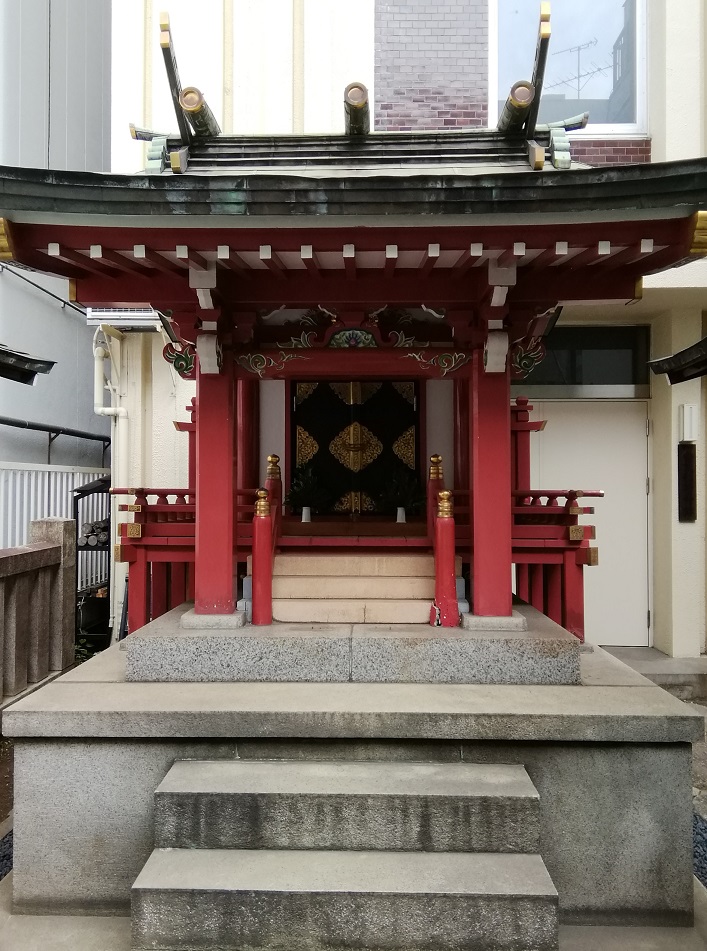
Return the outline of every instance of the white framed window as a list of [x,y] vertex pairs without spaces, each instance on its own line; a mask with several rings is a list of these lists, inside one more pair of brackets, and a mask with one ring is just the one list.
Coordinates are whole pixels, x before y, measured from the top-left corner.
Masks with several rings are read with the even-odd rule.
[[[552,0],[551,25],[552,31],[538,121],[542,123],[566,119],[585,112],[590,114],[587,128],[572,135],[588,137],[627,136],[645,134],[647,130],[646,88],[646,0]],[[513,83],[521,79],[531,80],[537,39],[540,3],[526,0],[489,0],[489,125],[493,127]]]

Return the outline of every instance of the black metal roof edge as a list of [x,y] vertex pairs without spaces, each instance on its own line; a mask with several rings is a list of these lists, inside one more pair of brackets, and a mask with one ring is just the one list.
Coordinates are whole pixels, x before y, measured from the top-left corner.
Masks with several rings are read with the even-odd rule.
[[707,206],[707,157],[675,162],[565,170],[561,172],[500,172],[478,175],[441,174],[341,176],[237,174],[201,175],[126,175],[16,168],[0,165],[0,213],[11,217],[13,212],[34,211],[48,214],[154,216],[191,215],[282,216],[286,217],[350,215],[457,215],[513,212],[526,214],[569,213],[582,210],[611,211],[689,206],[686,212]]
[[654,374],[661,374],[687,370],[698,365],[707,364],[707,336],[700,341],[670,356],[649,360],[648,365]]

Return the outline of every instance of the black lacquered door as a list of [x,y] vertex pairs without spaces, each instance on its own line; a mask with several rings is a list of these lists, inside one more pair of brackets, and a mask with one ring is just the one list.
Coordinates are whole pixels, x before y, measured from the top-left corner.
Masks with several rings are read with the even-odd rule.
[[296,466],[309,468],[314,475],[320,497],[319,512],[358,514],[381,512],[390,507],[390,484],[413,477],[418,467],[418,420],[416,384],[412,382],[357,382],[297,383],[294,387],[293,442]]

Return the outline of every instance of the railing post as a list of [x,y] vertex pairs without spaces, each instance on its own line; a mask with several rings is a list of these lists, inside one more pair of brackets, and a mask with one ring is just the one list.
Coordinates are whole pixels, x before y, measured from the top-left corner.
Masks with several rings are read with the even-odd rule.
[[257,625],[268,625],[272,623],[272,520],[267,490],[259,489],[256,494],[257,498],[253,523],[252,576],[252,624]]
[[442,457],[438,454],[432,454],[430,458],[429,475],[427,485],[427,504],[426,508],[427,516],[427,531],[429,539],[434,540],[434,525],[435,517],[438,501],[438,492],[444,488],[444,482],[442,462]]
[[452,493],[447,490],[439,491],[437,513],[434,526],[435,536],[435,602],[431,612],[431,624],[446,627],[458,627],[460,619],[456,590],[455,549],[455,525],[453,515]]
[[61,562],[53,572],[49,587],[51,600],[49,646],[49,671],[62,670],[74,662],[76,586],[76,526],[73,519],[55,517],[33,521],[30,525],[29,544],[41,543],[59,546],[61,553]]
[[[272,528],[273,532],[273,544],[275,544],[279,536],[282,513],[283,494],[282,487],[281,470],[279,464],[280,458],[276,453],[267,457],[268,465],[265,486],[271,506]],[[274,513],[272,510],[274,505]]]

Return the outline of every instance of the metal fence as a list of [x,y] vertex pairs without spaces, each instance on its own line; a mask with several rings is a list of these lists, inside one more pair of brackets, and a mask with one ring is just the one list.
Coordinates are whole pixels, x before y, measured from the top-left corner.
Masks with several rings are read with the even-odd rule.
[[[27,544],[30,521],[50,517],[73,518],[73,490],[89,482],[110,474],[110,470],[0,462],[0,549],[13,548]],[[83,551],[77,557],[77,587],[80,591],[107,579],[109,552]],[[109,517],[109,499],[104,495],[91,495],[79,502],[79,522],[97,521]]]

